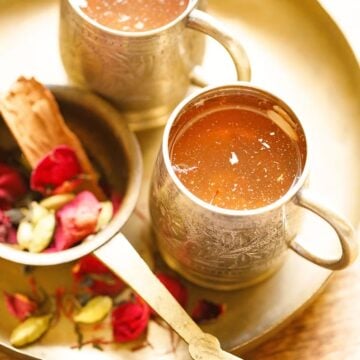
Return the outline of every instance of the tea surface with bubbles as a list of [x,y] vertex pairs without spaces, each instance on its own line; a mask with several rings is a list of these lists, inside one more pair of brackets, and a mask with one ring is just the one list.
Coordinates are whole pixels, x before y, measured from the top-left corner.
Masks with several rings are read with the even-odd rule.
[[280,127],[263,112],[246,106],[221,106],[207,109],[206,105],[202,105],[201,113],[196,116],[196,121],[186,112],[182,114],[182,121],[185,125],[181,131],[177,130],[169,150],[172,166],[177,176],[189,191],[206,202],[221,208],[242,210],[259,208],[272,203],[282,197],[291,187],[300,175],[303,167],[298,144],[284,129]]
[[112,29],[129,32],[140,32],[158,28],[167,24],[175,19],[184,12],[188,5],[189,0],[82,0],[79,4],[82,11],[91,18],[100,24]]

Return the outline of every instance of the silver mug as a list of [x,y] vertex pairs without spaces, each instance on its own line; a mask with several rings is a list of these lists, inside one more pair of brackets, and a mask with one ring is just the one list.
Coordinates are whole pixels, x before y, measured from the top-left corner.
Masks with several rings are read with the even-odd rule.
[[[217,20],[199,9],[204,5],[204,0],[190,0],[187,8],[177,19],[159,28],[142,32],[126,32],[108,28],[96,22],[82,12],[78,4],[79,0],[61,0],[60,17],[60,52],[64,67],[70,79],[77,84],[84,86],[107,98],[121,110],[131,129],[138,130],[163,125],[171,112],[188,91],[194,68],[201,62],[204,48],[203,35],[189,29],[196,30],[211,36],[222,44],[232,57],[237,71],[238,80],[250,81],[250,65],[246,54],[242,47]],[[204,85],[204,81],[198,77],[193,83]]]
[[[229,290],[246,287],[264,280],[278,269],[282,263],[289,248],[314,263],[326,268],[335,270],[347,267],[357,256],[357,244],[352,226],[345,219],[318,203],[307,189],[307,182],[309,171],[306,136],[300,122],[294,113],[282,100],[263,90],[248,84],[240,82],[222,86],[206,88],[182,101],[170,116],[163,135],[163,143],[155,165],[150,192],[150,211],[159,251],[169,266],[191,281],[202,286],[222,290]],[[217,96],[234,95],[239,96],[239,103],[253,108],[264,113],[274,121],[295,131],[298,139],[304,166],[300,175],[294,184],[281,198],[270,204],[260,208],[245,210],[233,210],[216,207],[198,198],[185,187],[176,175],[171,163],[169,151],[180,131],[189,124],[181,120],[181,113],[193,111],[200,115],[202,107]],[[296,237],[300,228],[304,208],[311,211],[329,223],[337,233],[343,253],[339,259],[327,260],[312,253],[297,242]]]

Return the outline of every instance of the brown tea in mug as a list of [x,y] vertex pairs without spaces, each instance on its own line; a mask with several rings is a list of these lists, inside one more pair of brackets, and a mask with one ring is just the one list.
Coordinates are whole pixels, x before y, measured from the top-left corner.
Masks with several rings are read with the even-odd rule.
[[141,32],[157,28],[165,25],[176,19],[188,6],[189,0],[82,0],[80,6],[82,11],[97,22],[109,28],[122,31],[133,32]]
[[208,203],[221,208],[242,210],[259,208],[272,203],[282,197],[291,187],[301,174],[304,164],[304,149],[300,149],[303,143],[290,121],[283,113],[279,112],[279,107],[269,108],[264,101],[243,97],[239,98],[235,95],[221,96],[208,100],[203,100],[193,106],[191,110],[182,112],[170,133],[170,146],[169,150],[172,166],[177,176],[189,191],[201,199]]

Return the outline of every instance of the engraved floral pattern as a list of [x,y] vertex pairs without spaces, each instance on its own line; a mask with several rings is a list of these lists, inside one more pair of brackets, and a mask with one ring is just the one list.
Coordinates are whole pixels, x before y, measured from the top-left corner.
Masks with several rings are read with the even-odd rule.
[[288,243],[297,231],[298,218],[300,214],[295,205],[290,203],[285,206],[262,215],[247,217],[240,217],[228,216],[212,213],[191,202],[178,190],[167,173],[163,162],[160,157],[155,168],[154,180],[151,190],[151,210],[154,227],[160,249],[186,272],[190,273],[196,277],[209,279],[213,278],[219,282],[238,282],[244,280],[248,281],[254,279],[271,270],[281,261],[287,248]]
[[60,44],[62,57],[65,68],[70,78],[75,82],[88,87],[111,100],[126,111],[135,112],[140,110],[150,112],[157,108],[165,107],[170,111],[181,99],[185,94],[189,85],[189,74],[195,62],[199,62],[203,49],[201,45],[198,50],[194,49],[204,41],[202,35],[190,36],[192,32],[186,29],[183,22],[167,30],[155,35],[140,37],[127,36],[109,32],[101,29],[86,21],[74,11],[67,1],[62,1],[61,8],[60,37]]

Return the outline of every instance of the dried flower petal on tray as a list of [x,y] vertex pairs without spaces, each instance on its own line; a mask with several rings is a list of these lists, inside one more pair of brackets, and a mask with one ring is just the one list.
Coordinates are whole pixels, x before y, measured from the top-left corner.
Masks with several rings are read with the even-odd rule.
[[[68,290],[62,287],[55,290],[54,294],[44,293],[33,277],[29,278],[32,289],[31,297],[18,293],[10,294],[4,293],[5,302],[9,312],[23,322],[16,327],[12,335],[12,344],[17,347],[25,346],[35,341],[49,328],[50,320],[49,313],[53,319],[52,324],[56,324],[61,315],[66,316],[68,320],[72,321],[78,338],[78,344],[73,346],[80,349],[86,345],[109,345],[114,343],[125,343],[138,340],[146,334],[150,319],[156,315],[145,302],[122,282],[110,269],[94,256],[90,254],[82,258],[72,267],[71,271],[74,283]],[[225,305],[202,299],[197,302],[192,314],[194,320],[200,323],[216,319],[225,311]],[[163,272],[158,272],[157,275],[160,280],[183,306],[187,304],[188,289],[176,278]],[[113,338],[107,340],[97,334],[96,331],[112,332]],[[171,338],[172,331],[167,325],[158,319],[152,318],[156,323],[170,333]],[[145,336],[142,347],[151,346],[148,340]],[[94,336],[88,339],[89,331],[94,332]],[[46,314],[44,317],[39,314]]]
[[188,291],[186,287],[177,279],[174,277],[169,275],[162,272],[155,273],[158,278],[169,291],[182,307],[186,307],[188,299]]
[[136,339],[140,337],[146,330],[150,317],[150,309],[148,305],[139,297],[136,295],[132,301],[122,303],[115,308],[112,312],[112,317],[113,337],[115,341],[121,343],[131,341]]
[[81,283],[89,289],[91,293],[98,295],[104,295],[115,296],[123,290],[125,286],[124,282],[117,276],[97,258],[93,255],[89,254],[78,261],[72,268],[72,274],[74,279],[77,283]]
[[0,163],[0,209],[6,210],[10,209],[14,202],[23,196],[27,191],[27,189],[24,180],[20,174],[17,170],[11,167],[6,164]]
[[100,261],[97,257],[92,254],[90,254],[85,256],[78,260],[76,264],[72,267],[72,274],[75,279],[78,280],[83,278],[83,276],[94,273],[95,274],[105,274],[109,272],[110,272],[109,268]]
[[11,314],[20,320],[24,320],[31,315],[36,311],[38,307],[37,303],[24,294],[17,293],[11,294],[4,292],[5,303],[8,310]]
[[216,319],[225,312],[225,305],[223,304],[218,304],[211,301],[204,299],[202,299],[197,302],[192,312],[192,318],[198,323],[202,323],[207,322],[207,321]]
[[82,240],[87,236],[95,232],[98,218],[101,208],[100,203],[92,193],[88,191],[84,191],[80,193],[72,200],[56,212],[57,226],[55,236],[55,246],[58,251],[66,249],[72,246]]
[[39,192],[45,195],[56,193],[61,193],[61,189],[65,188],[64,183],[69,184],[65,187],[73,187],[74,190],[81,182],[81,174],[83,173],[78,159],[74,150],[68,146],[64,145],[61,145],[56,147],[49,153],[44,156],[37,164],[33,170],[31,175],[30,182],[31,189]]

